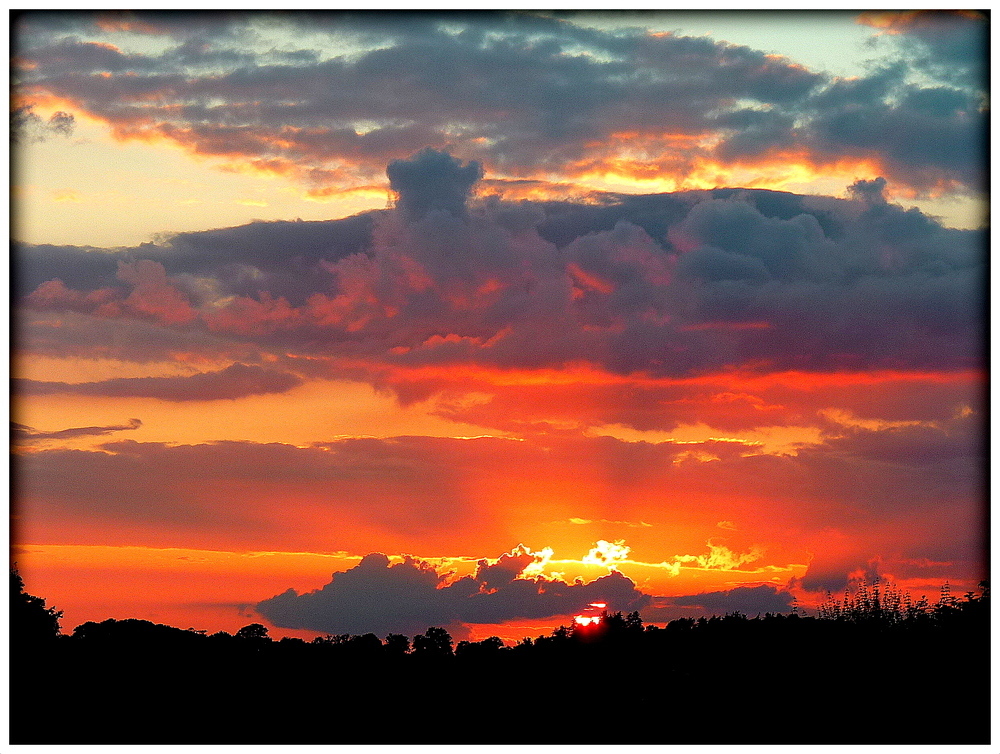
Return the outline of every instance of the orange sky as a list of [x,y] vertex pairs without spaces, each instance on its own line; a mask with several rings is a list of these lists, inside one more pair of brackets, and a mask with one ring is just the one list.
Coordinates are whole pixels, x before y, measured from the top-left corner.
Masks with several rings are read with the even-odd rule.
[[640,17],[633,28],[613,15],[560,19],[534,14],[384,28],[337,14],[306,30],[296,14],[269,21],[249,12],[220,20],[66,12],[24,14],[15,25],[14,278],[12,284],[13,556],[30,590],[64,612],[64,631],[86,620],[135,617],[216,632],[263,620],[280,636],[353,630],[369,605],[386,631],[395,609],[445,624],[459,637],[535,635],[570,619],[576,598],[639,608],[649,622],[717,610],[786,611],[875,576],[932,598],[945,580],[961,593],[984,577],[984,192],[982,22],[975,14],[789,17],[783,29],[671,14]]

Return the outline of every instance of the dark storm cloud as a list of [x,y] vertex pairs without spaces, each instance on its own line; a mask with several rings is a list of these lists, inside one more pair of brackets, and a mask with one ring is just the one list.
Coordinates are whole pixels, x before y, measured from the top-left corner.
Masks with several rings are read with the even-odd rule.
[[[163,464],[150,449],[156,446],[130,442],[105,444],[106,451],[34,450],[19,455],[13,481],[17,496],[16,519],[27,542],[37,535],[49,536],[71,522],[99,527],[105,532],[123,526],[128,543],[142,541],[152,546],[173,546],[177,532],[183,532],[192,546],[212,546],[218,542],[212,535],[220,531],[231,532],[237,542],[262,541],[273,529],[268,520],[250,505],[219,505],[210,491],[199,489],[198,483],[219,476],[211,471],[190,466]],[[130,426],[92,429],[115,431],[138,428],[140,422],[133,420]],[[81,430],[79,435],[107,433]],[[143,448],[146,452],[128,452],[133,448]]]
[[13,259],[12,272],[14,291],[19,296],[27,295],[49,280],[60,279],[70,288],[90,291],[114,283],[117,261],[124,256],[118,251],[68,246],[14,244],[12,249]]
[[[825,478],[825,495],[847,501],[844,512],[851,508],[864,512],[868,525],[851,524],[845,516],[837,525],[840,531],[852,531],[861,540],[874,520],[896,520],[910,534],[896,542],[878,525],[872,531],[886,546],[840,543],[830,552],[819,550],[802,580],[802,586],[809,591],[840,591],[848,584],[850,574],[874,568],[876,572],[898,578],[920,576],[929,580],[946,578],[946,568],[959,564],[981,569],[987,506],[986,470],[981,418],[967,416],[937,422],[932,426],[899,426],[876,429],[849,429],[828,440],[822,448],[807,448],[798,457],[816,479]],[[921,531],[933,534],[917,547]],[[858,487],[861,479],[866,489]]]
[[318,590],[299,595],[292,589],[256,604],[256,609],[274,625],[286,628],[301,628],[329,633],[399,633],[414,635],[433,625],[450,625],[458,623],[497,623],[516,618],[542,618],[569,614],[581,610],[592,601],[606,601],[611,610],[635,610],[649,603],[649,597],[637,590],[631,580],[615,571],[592,582],[568,584],[543,578],[514,578],[534,559],[521,549],[502,557],[494,565],[482,560],[475,575],[444,585],[444,578],[430,566],[408,557],[401,563],[391,565],[386,555],[370,553],[355,567],[345,572],[333,574],[331,582]]
[[286,392],[303,383],[301,378],[291,374],[254,365],[235,364],[215,372],[198,373],[188,376],[116,378],[96,382],[78,383],[48,382],[16,378],[12,380],[12,392],[20,396],[62,394],[110,397],[132,397],[155,398],[170,401],[198,401],[228,399],[233,400],[248,396]]
[[[835,80],[761,51],[700,38],[648,34],[639,28],[606,33],[531,14],[193,14],[171,15],[82,14],[54,26],[28,16],[18,50],[18,92],[63,97],[109,123],[120,136],[158,133],[200,154],[227,156],[288,173],[291,178],[321,187],[343,182],[345,165],[354,177],[377,178],[384,164],[413,152],[419,145],[454,146],[461,157],[474,157],[512,176],[596,168],[606,159],[627,158],[627,145],[638,144],[659,155],[659,168],[680,174],[700,160],[753,158],[805,149],[821,164],[846,156],[883,159],[885,172],[894,180],[927,190],[943,180],[979,187],[983,115],[971,90],[947,71],[961,45],[933,46],[916,26],[911,29],[917,56],[936,83],[921,86],[904,80],[906,62],[855,81]],[[332,49],[345,40],[360,50],[329,58],[323,49],[263,43],[262,33],[280,28],[302,40],[329,33]],[[102,40],[116,27],[171,43],[159,54],[125,53]],[[674,147],[665,135],[704,135],[714,132],[723,135],[718,147]],[[244,50],[254,40],[270,51],[250,54]],[[617,145],[614,134],[636,134]]]
[[849,453],[869,460],[922,468],[937,467],[950,473],[977,472],[985,450],[982,423],[971,415],[927,424],[915,423],[881,427],[876,429],[849,428],[828,441],[828,447],[838,453]]
[[847,352],[866,366],[902,364],[935,368],[948,364],[973,366],[982,362],[981,333],[983,294],[981,234],[944,229],[916,210],[905,211],[894,205],[867,202],[861,214],[835,216],[836,223],[808,211],[787,220],[763,215],[751,202],[732,199],[701,202],[667,235],[682,252],[678,262],[678,273],[702,282],[688,299],[690,321],[736,325],[758,321],[769,326],[742,332],[734,342],[734,357],[743,362],[763,357],[787,368],[830,368]]
[[142,421],[138,419],[130,419],[128,424],[122,425],[98,426],[66,429],[53,431],[42,431],[17,423],[12,423],[12,441],[17,442],[30,442],[38,440],[69,439],[79,437],[107,435],[118,431],[135,430],[142,426]]
[[859,180],[847,188],[852,197],[858,199],[871,205],[887,203],[884,193],[887,182],[884,178],[880,177],[870,181]]

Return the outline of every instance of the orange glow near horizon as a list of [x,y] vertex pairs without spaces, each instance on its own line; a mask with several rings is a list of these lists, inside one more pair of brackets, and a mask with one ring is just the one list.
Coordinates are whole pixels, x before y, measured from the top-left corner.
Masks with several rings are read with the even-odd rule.
[[[19,544],[13,555],[29,592],[46,597],[48,605],[64,611],[63,632],[89,620],[132,617],[184,627],[231,632],[248,623],[264,620],[252,610],[253,603],[292,588],[301,593],[318,589],[330,579],[330,573],[346,571],[362,560],[360,555],[345,553],[224,551],[199,549],[57,544]],[[711,591],[741,583],[759,583],[765,571],[739,571],[709,563],[704,556],[685,556],[675,563],[646,564],[632,561],[618,563],[619,569],[643,590],[655,590],[657,594],[679,595],[697,591]],[[544,569],[525,569],[537,576],[569,583],[578,578],[587,583],[610,573],[609,567],[598,567],[584,560],[544,560]],[[471,557],[434,557],[417,559],[432,564],[442,574],[452,573],[450,580],[473,573],[478,559]],[[274,636],[314,636],[320,633],[272,628]],[[590,614],[608,609],[608,603],[597,601],[586,606]],[[796,566],[781,577],[781,584],[792,574],[802,575],[805,566]],[[476,626],[476,633],[486,638],[492,626]],[[557,624],[556,616],[543,623],[551,631]],[[401,556],[392,556],[391,562],[402,562]],[[550,553],[552,548],[545,548],[536,555]],[[655,580],[648,576],[654,571],[660,574]]]

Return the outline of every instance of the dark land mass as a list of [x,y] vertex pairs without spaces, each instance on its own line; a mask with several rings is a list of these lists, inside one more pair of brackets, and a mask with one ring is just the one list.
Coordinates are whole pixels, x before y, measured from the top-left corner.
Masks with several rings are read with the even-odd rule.
[[990,738],[989,673],[989,601],[986,589],[955,600],[946,594],[936,605],[908,604],[889,588],[867,590],[841,602],[830,600],[819,616],[777,615],[677,619],[664,627],[644,626],[638,614],[607,613],[597,626],[560,627],[551,634],[506,648],[498,638],[455,644],[445,629],[431,628],[416,637],[364,635],[272,640],[265,626],[253,623],[234,634],[209,634],[132,619],[84,623],[67,635],[59,634],[59,613],[28,593],[14,571],[11,617],[10,743],[27,744],[987,744]]

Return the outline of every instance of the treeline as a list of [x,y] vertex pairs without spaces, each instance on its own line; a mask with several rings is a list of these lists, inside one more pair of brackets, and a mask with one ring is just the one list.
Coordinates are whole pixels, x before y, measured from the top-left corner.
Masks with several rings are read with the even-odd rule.
[[402,744],[406,743],[811,744],[956,744],[989,742],[989,599],[986,587],[957,599],[945,592],[936,604],[913,603],[891,586],[867,585],[841,600],[829,599],[818,616],[764,614],[674,620],[664,627],[645,625],[638,614],[605,613],[598,624],[568,627],[506,647],[499,638],[455,642],[444,628],[432,627],[412,638],[392,633],[383,640],[373,634],[271,639],[265,626],[253,623],[232,634],[185,630],[135,619],[83,623],[66,636],[58,633],[59,613],[27,593],[14,572],[11,617],[11,743],[70,744]]

